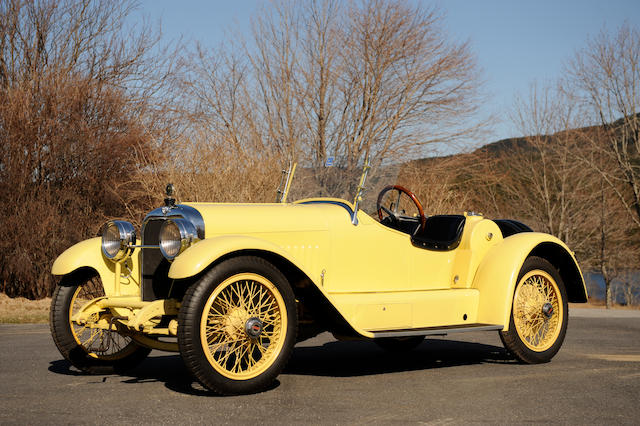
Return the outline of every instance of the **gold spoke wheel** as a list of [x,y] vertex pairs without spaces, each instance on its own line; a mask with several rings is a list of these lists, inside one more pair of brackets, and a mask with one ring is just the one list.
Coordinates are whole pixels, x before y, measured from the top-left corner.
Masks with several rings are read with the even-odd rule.
[[546,259],[536,256],[530,256],[522,264],[514,292],[511,312],[508,329],[500,332],[500,337],[506,349],[521,362],[531,364],[549,362],[560,349],[565,337],[568,323],[568,307],[566,289],[558,269]]
[[272,365],[282,350],[285,340],[287,328],[287,319],[285,301],[275,285],[265,277],[254,273],[239,273],[228,278],[218,285],[205,303],[200,323],[200,336],[207,360],[218,373],[232,380],[245,380],[257,377]]
[[69,322],[71,326],[71,331],[74,339],[87,353],[90,357],[105,360],[115,360],[126,357],[136,348],[128,345],[133,341],[130,337],[124,336],[117,332],[114,324],[114,330],[107,330],[91,327],[92,323],[96,323],[102,318],[97,314],[93,315],[86,324],[78,324],[72,321],[73,316],[80,311],[82,307],[92,300],[105,295],[100,279],[97,277],[93,277],[82,285],[77,287],[71,299],[69,311]]
[[537,269],[525,274],[519,282],[514,295],[513,318],[516,330],[522,341],[528,348],[536,352],[542,352],[548,350],[557,340],[563,324],[564,313],[560,290],[557,284],[551,275],[545,271]]
[[[107,330],[102,326],[107,325],[112,315],[107,311],[97,312],[81,324],[73,321],[74,316],[88,303],[94,299],[105,295],[100,276],[89,271],[77,271],[63,277],[55,289],[52,298],[50,318],[50,323],[53,340],[61,355],[79,370],[92,374],[108,374],[124,371],[133,367],[146,358],[151,350],[132,342],[131,337],[120,335],[114,323],[112,330]],[[99,323],[101,327],[95,327]]]

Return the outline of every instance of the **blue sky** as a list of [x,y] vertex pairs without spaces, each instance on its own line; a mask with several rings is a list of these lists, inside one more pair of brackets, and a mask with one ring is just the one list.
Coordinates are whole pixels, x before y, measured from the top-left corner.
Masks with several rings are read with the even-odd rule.
[[[612,32],[625,22],[640,26],[640,0],[475,0],[442,0],[434,2],[446,13],[444,24],[451,38],[461,41],[469,40],[482,70],[488,96],[482,112],[504,118],[496,124],[494,134],[483,143],[518,135],[517,131],[509,122],[507,116],[517,94],[526,96],[533,81],[541,83],[552,81],[561,76],[564,62],[578,49],[585,46],[588,37],[597,35],[601,30]],[[266,1],[252,0],[212,1],[198,0],[143,0],[138,11],[154,20],[161,19],[164,38],[168,40],[182,36],[187,41],[198,41],[205,45],[214,46],[224,41],[231,31],[249,32],[251,18]]]

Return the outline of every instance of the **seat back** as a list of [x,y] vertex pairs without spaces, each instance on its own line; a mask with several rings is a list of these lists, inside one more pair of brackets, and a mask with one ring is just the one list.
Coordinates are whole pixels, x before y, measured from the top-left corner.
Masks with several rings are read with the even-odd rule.
[[427,217],[424,230],[417,229],[413,234],[411,238],[413,244],[426,249],[444,251],[455,249],[459,245],[464,228],[466,217],[462,215],[436,215]]
[[528,226],[520,222],[514,220],[504,219],[494,219],[493,221],[497,224],[504,238],[518,233],[527,232],[533,232],[533,230]]

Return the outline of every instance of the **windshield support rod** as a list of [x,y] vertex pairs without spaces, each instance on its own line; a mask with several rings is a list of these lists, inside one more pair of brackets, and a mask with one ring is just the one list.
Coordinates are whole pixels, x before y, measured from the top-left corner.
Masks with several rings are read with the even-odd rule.
[[290,161],[289,164],[288,170],[282,170],[282,176],[281,181],[278,187],[277,192],[276,203],[286,203],[287,198],[290,188],[293,177],[297,164]]
[[359,209],[359,205],[362,200],[362,195],[365,189],[365,184],[368,173],[371,167],[370,163],[368,155],[363,166],[363,171],[361,177],[360,182],[357,189],[354,201],[354,210],[351,223],[356,226],[358,223],[357,214]]

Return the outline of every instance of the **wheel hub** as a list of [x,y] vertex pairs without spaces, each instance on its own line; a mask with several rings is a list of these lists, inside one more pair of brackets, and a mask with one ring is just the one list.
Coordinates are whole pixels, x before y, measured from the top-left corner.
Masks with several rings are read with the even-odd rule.
[[542,307],[542,311],[543,315],[547,318],[549,318],[553,315],[554,311],[552,304],[548,302],[545,302]]
[[228,314],[225,320],[225,330],[228,336],[234,339],[240,338],[241,336],[243,325],[245,321],[248,316],[247,312],[241,308],[235,308]]
[[255,339],[259,337],[262,332],[263,328],[263,324],[261,320],[255,317],[252,317],[246,321],[245,326],[245,331],[247,335],[251,338]]

